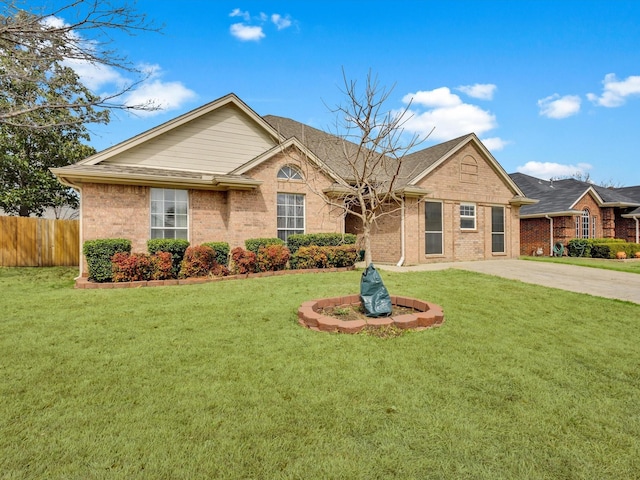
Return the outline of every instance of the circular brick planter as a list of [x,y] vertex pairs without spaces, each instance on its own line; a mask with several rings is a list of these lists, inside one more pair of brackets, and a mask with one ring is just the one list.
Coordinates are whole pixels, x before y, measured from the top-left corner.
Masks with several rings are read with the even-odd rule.
[[413,313],[390,317],[374,318],[368,318],[364,320],[351,320],[347,321],[321,314],[323,308],[332,307],[358,306],[361,304],[359,295],[350,295],[343,297],[328,298],[304,302],[298,309],[298,316],[300,325],[318,331],[348,333],[357,333],[367,326],[381,327],[393,325],[401,329],[421,329],[439,326],[443,323],[444,319],[442,308],[438,305],[421,300],[398,296],[391,296],[392,305],[415,309]]

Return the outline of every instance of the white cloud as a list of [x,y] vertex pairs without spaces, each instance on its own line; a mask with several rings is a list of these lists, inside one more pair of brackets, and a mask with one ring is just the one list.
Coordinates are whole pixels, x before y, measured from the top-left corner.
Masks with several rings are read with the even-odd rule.
[[475,84],[473,85],[461,86],[456,89],[460,91],[473,98],[484,100],[492,100],[495,92],[497,88],[497,86],[493,84]]
[[294,24],[289,15],[284,16],[280,14],[276,13],[269,15],[263,12],[260,13],[256,16],[252,17],[248,11],[243,11],[237,8],[230,13],[229,17],[240,17],[245,21],[242,23],[236,23],[230,26],[230,34],[241,41],[258,41],[266,37],[265,28],[271,22],[279,31],[290,27]]
[[265,35],[261,26],[251,26],[240,23],[232,24],[230,28],[231,35],[242,41],[257,41],[265,37]]
[[592,93],[587,94],[587,98],[596,105],[606,107],[617,107],[623,105],[626,101],[626,97],[640,95],[640,76],[630,76],[620,82],[614,73],[611,73],[606,75],[602,83],[604,86],[602,96],[598,96]]
[[551,162],[546,162],[529,161],[525,165],[516,167],[518,172],[527,174],[539,178],[547,180],[551,178],[558,177],[572,176],[576,174],[584,175],[591,169],[593,168],[592,165],[585,163],[579,163],[576,165],[568,165]]
[[499,151],[503,149],[507,145],[511,143],[502,139],[498,137],[492,137],[486,138],[481,139],[482,142],[488,150],[492,151]]
[[538,101],[537,103],[540,110],[539,114],[548,118],[559,119],[565,118],[579,113],[581,105],[581,100],[579,96],[573,95],[566,95],[561,97],[559,94],[554,94]]
[[282,30],[291,26],[292,22],[289,16],[285,17],[283,17],[279,14],[272,14],[271,16],[271,20],[276,26],[278,30]]
[[452,94],[448,87],[441,87],[428,91],[419,91],[415,93],[411,93],[404,96],[402,100],[405,103],[412,102],[412,105],[419,105],[427,107],[450,107],[462,104],[462,102],[458,95]]
[[242,11],[238,8],[236,8],[228,15],[231,17],[240,17],[244,19],[247,23],[250,19],[250,15],[248,11]]
[[488,111],[474,105],[462,102],[459,96],[452,93],[448,87],[443,87],[428,91],[419,91],[414,94],[405,95],[402,99],[404,103],[412,102],[410,110],[406,113],[410,116],[403,125],[406,131],[424,136],[433,130],[429,138],[436,140],[449,140],[459,136],[473,132],[480,135],[496,128],[497,124],[495,116]]
[[136,115],[146,117],[158,115],[168,111],[178,109],[185,103],[195,98],[196,96],[195,92],[187,88],[180,82],[164,82],[158,79],[146,81],[126,96],[125,104],[129,106],[151,104],[159,107],[159,110],[149,111],[136,111]]

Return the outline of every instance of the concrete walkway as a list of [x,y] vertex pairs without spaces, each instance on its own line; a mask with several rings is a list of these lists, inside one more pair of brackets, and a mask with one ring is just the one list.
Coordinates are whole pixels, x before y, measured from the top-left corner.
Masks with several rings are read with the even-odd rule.
[[440,270],[452,268],[472,271],[570,291],[603,297],[628,301],[640,304],[640,274],[635,274],[602,269],[534,261],[507,259],[509,260],[494,260],[431,264],[403,267],[376,264],[376,269],[401,272],[406,271],[417,271]]

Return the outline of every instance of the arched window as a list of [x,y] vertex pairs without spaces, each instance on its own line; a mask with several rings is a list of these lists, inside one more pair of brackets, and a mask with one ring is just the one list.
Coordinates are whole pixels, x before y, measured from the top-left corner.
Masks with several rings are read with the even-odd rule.
[[589,210],[585,208],[582,213],[581,222],[581,238],[589,238],[590,236],[590,214]]
[[277,178],[284,180],[303,180],[302,174],[300,172],[297,168],[290,165],[285,165],[278,171]]

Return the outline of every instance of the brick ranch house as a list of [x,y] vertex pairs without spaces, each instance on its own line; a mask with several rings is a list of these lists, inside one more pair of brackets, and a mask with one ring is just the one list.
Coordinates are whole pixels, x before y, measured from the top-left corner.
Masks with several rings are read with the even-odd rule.
[[638,243],[640,232],[639,224],[640,214],[640,187],[607,188],[574,179],[547,181],[520,173],[509,174],[526,196],[540,200],[535,204],[523,206],[520,212],[520,255],[540,254],[548,256],[552,254],[555,243],[562,243],[565,247],[569,240],[576,238],[616,238]]
[[[88,240],[103,238],[126,238],[132,241],[132,251],[144,252],[149,238],[187,238],[192,245],[214,241],[227,241],[232,248],[243,245],[246,238],[286,236],[293,233],[345,232],[357,234],[357,223],[340,208],[329,206],[324,198],[339,198],[349,180],[348,171],[328,146],[342,148],[341,139],[287,118],[259,115],[232,93],[70,166],[52,169],[60,181],[80,191],[80,226],[81,244]],[[398,204],[390,206],[394,212],[380,220],[372,232],[372,256],[374,262],[416,264],[420,263],[518,257],[520,252],[519,207],[532,203],[473,133],[408,155],[397,188]],[[81,261],[81,275],[87,266]]]

